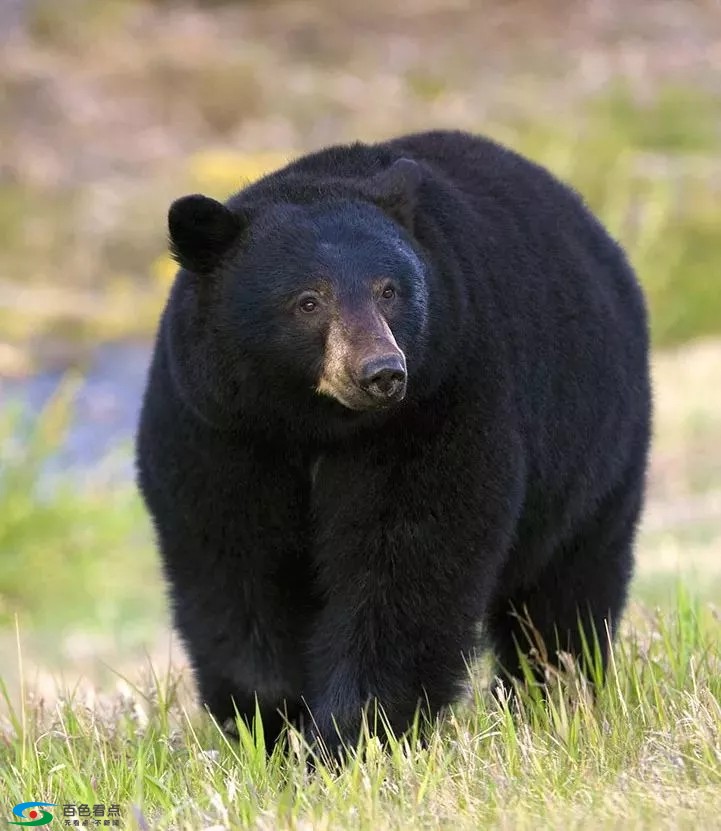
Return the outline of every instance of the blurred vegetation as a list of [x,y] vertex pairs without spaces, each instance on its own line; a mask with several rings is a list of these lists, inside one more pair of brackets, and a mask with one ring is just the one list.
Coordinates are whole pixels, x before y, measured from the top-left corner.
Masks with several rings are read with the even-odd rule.
[[617,0],[604,3],[520,0],[512,4],[438,0],[393,6],[372,0],[364,4],[295,1],[202,3],[138,0],[26,0],[23,27],[0,51],[0,140],[6,150],[0,170],[0,373],[28,370],[18,351],[53,360],[59,339],[88,349],[99,339],[150,335],[174,272],[164,252],[166,205],[187,190],[204,190],[221,198],[296,155],[335,141],[379,139],[408,130],[453,126],[491,135],[544,164],[575,186],[628,250],[649,295],[654,342],[662,347],[721,330],[721,75],[704,56],[721,33],[721,20],[706,3],[671,6],[655,0],[632,7]]
[[53,634],[57,640],[53,653],[62,652],[64,634],[81,624],[84,631],[114,633],[127,644],[146,635],[149,621],[158,622],[163,608],[163,596],[153,552],[149,522],[132,487],[104,482],[100,468],[85,482],[82,476],[49,476],[47,462],[61,443],[72,412],[73,380],[61,386],[41,415],[29,415],[14,407],[0,412],[0,629],[12,624],[16,614],[28,630]]
[[[585,119],[574,125],[495,125],[486,131],[548,167],[574,186],[628,251],[646,289],[651,307],[654,340],[659,346],[679,343],[695,336],[721,332],[721,180],[714,170],[717,142],[710,141],[706,121],[694,118],[697,112],[721,110],[719,100],[709,98],[705,108],[683,104],[678,92],[670,99],[660,98],[642,117],[621,92],[595,102]],[[154,233],[138,233],[130,216],[103,239],[90,243],[87,250],[66,238],[73,231],[64,226],[74,205],[58,198],[57,203],[13,185],[0,187],[0,235],[11,242],[2,257],[36,261],[38,273],[57,286],[60,270],[69,289],[83,285],[73,278],[73,264],[76,260],[78,277],[91,271],[103,285],[102,298],[87,301],[87,312],[79,317],[63,305],[77,306],[78,298],[68,291],[69,305],[60,299],[47,310],[47,322],[58,327],[66,316],[77,325],[75,337],[86,327],[100,335],[146,334],[152,329],[175,269],[163,252],[161,233],[165,206],[158,206]],[[199,190],[223,198],[248,182],[284,163],[295,154],[238,154],[223,150],[193,154],[186,169],[179,173],[176,191]],[[6,332],[22,335],[24,326],[36,324],[40,310],[34,302],[26,321],[17,305],[0,318]],[[34,245],[23,219],[30,215],[36,225],[45,222],[55,231],[43,238],[44,245]],[[668,123],[660,117],[671,99],[679,107]],[[655,120],[671,125],[666,133],[647,129]]]

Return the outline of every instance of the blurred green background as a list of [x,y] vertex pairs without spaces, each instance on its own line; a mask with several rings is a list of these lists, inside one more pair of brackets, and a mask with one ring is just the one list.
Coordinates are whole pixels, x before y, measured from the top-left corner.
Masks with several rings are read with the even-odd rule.
[[[286,0],[178,3],[165,0],[0,0],[0,627],[0,657],[14,651],[14,620],[40,673],[96,669],[99,656],[114,663],[155,646],[166,629],[164,602],[149,525],[131,483],[130,446],[151,335],[174,272],[165,250],[165,214],[171,199],[196,189],[221,197],[298,154],[337,141],[382,138],[411,130],[445,126],[487,133],[546,165],[577,188],[627,249],[645,287],[651,306],[658,419],[646,521],[641,535],[637,597],[656,602],[679,573],[705,598],[721,597],[721,328],[721,16],[717,1],[547,0],[404,0],[399,3]],[[51,397],[68,371],[78,375]]]

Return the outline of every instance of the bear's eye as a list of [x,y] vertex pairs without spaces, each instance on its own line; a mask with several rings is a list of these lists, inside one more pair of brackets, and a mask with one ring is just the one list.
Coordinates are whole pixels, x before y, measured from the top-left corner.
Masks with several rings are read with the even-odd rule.
[[316,311],[319,305],[317,301],[312,298],[306,297],[300,301],[299,306],[302,311],[306,313],[312,313]]
[[385,299],[392,299],[395,295],[395,290],[392,286],[388,285],[383,289],[381,293],[381,297]]

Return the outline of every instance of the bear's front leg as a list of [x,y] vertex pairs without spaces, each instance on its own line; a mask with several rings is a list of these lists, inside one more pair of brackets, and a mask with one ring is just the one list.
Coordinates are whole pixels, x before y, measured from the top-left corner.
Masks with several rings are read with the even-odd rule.
[[294,720],[301,712],[304,674],[303,647],[306,632],[315,610],[307,526],[307,466],[299,455],[254,441],[227,447],[215,435],[197,430],[179,434],[184,422],[177,416],[174,430],[141,431],[141,487],[155,522],[175,622],[191,660],[202,702],[223,727],[233,730],[236,713],[250,725],[259,706],[269,750],[283,728],[285,717]]
[[436,440],[400,453],[392,435],[385,441],[323,457],[317,468],[313,494],[314,514],[319,525],[315,558],[326,604],[313,631],[309,649],[310,677],[307,700],[314,725],[312,733],[334,752],[340,743],[356,744],[365,705],[378,703],[395,735],[409,727],[419,706],[431,716],[458,698],[467,675],[467,662],[476,647],[477,628],[507,552],[522,499],[522,473],[514,448],[500,438],[488,448],[463,442],[461,430],[455,439],[451,425]]

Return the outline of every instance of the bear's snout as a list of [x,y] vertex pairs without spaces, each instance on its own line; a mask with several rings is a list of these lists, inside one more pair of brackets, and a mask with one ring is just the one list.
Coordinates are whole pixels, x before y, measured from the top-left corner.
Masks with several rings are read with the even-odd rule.
[[351,410],[362,411],[384,408],[398,403],[405,398],[407,386],[407,372],[405,355],[398,345],[386,320],[380,314],[356,314],[338,315],[330,324],[327,335],[323,370],[317,388],[317,392],[332,397]]
[[380,405],[401,401],[405,395],[407,378],[405,364],[401,353],[394,353],[378,357],[374,357],[366,361],[361,365],[358,379],[358,385]]

